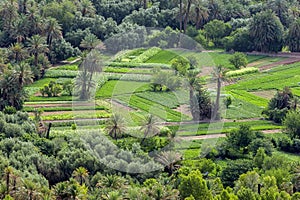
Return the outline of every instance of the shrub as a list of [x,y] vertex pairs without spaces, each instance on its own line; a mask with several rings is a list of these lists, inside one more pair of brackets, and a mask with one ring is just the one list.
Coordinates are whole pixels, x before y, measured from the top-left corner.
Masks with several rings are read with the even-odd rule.
[[229,77],[239,76],[247,74],[255,73],[259,71],[258,68],[252,67],[248,67],[246,68],[240,69],[238,70],[230,71],[226,73],[226,76]]
[[11,106],[6,106],[3,111],[5,115],[6,114],[14,114],[18,111],[15,110],[17,109]]
[[247,59],[245,54],[238,52],[236,52],[229,60],[229,61],[233,66],[234,64],[234,67],[238,69],[243,66],[244,67],[246,67],[248,63]]

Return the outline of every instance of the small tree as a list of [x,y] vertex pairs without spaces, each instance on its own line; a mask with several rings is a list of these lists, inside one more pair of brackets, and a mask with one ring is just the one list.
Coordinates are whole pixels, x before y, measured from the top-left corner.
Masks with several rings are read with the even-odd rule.
[[248,63],[248,61],[246,55],[244,53],[236,52],[236,54],[235,52],[231,58],[229,58],[229,62],[237,69],[240,69],[242,67],[246,67]]
[[232,97],[231,96],[227,96],[224,100],[224,105],[225,103],[226,108],[230,108],[229,107],[232,103]]
[[284,124],[287,134],[292,138],[300,138],[300,113],[296,111],[290,111],[286,116],[285,121],[284,119]]

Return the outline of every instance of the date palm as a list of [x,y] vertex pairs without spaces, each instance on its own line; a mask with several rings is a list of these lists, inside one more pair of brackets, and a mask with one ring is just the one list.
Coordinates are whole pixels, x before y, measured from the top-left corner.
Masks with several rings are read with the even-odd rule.
[[10,55],[13,59],[14,60],[18,63],[26,58],[27,56],[26,57],[27,52],[26,52],[22,43],[17,43],[10,45],[9,49],[9,53]]
[[144,143],[145,139],[150,136],[153,136],[159,133],[160,130],[158,126],[156,118],[151,114],[149,114],[144,121],[144,122],[140,130],[143,132],[144,136],[141,142],[142,143]]
[[75,88],[79,94],[79,99],[82,100],[86,100],[90,98],[90,93],[88,89],[94,87],[95,85],[94,81],[90,81],[90,76],[88,72],[86,71],[81,71],[77,77],[76,76],[75,84]]
[[79,180],[79,184],[82,185],[85,180],[86,182],[86,178],[87,179],[89,175],[88,170],[83,167],[80,167],[75,170],[74,171],[72,175],[76,180]]
[[92,2],[89,0],[81,0],[80,4],[80,8],[82,15],[82,16],[86,17],[90,17],[94,16],[96,11],[95,7],[94,7]]
[[25,40],[29,33],[29,25],[27,17],[25,14],[20,14],[18,18],[14,23],[13,25],[13,29],[12,34],[15,40],[16,38],[17,42],[17,43],[21,43]]
[[116,140],[117,140],[117,138],[121,136],[126,131],[125,122],[124,118],[119,114],[115,113],[116,114],[112,114],[112,115],[108,121],[107,124],[106,129],[109,135]]
[[28,49],[30,53],[30,54],[34,56],[34,65],[37,66],[38,66],[38,56],[41,54],[45,53],[49,51],[48,46],[47,46],[45,37],[39,36],[41,35],[33,35],[28,41]]
[[86,35],[84,39],[81,41],[80,46],[81,47],[88,50],[89,51],[90,51],[95,48],[97,47],[98,48],[99,46],[99,49],[104,49],[105,47],[103,43],[93,34],[90,34]]
[[53,39],[57,39],[62,38],[62,30],[61,26],[60,26],[55,18],[52,18],[50,17],[46,19],[45,32],[47,39],[47,43],[50,49],[51,49],[52,45],[52,41]]
[[126,183],[126,179],[123,178],[123,177],[116,175],[106,175],[101,178],[96,185],[96,187],[104,188],[108,188],[116,190],[122,188]]
[[221,92],[222,82],[226,80],[224,67],[222,65],[218,65],[218,66],[214,68],[213,75],[213,80],[214,78],[217,82],[217,91],[215,104],[213,113],[212,118],[214,120],[219,120],[220,118],[220,112],[219,114],[220,106],[220,98]]
[[5,1],[1,1],[0,6],[0,14],[3,24],[1,24],[4,30],[8,31],[10,33],[13,27],[13,22],[17,19],[18,15],[17,10],[17,6],[14,1],[8,0],[3,0]]
[[200,29],[203,24],[208,20],[209,16],[209,11],[207,7],[206,9],[206,7],[202,5],[202,1],[200,0],[196,1],[196,2],[194,6],[195,11],[193,17],[193,21],[194,21],[196,25],[196,29]]
[[17,64],[14,69],[14,73],[17,79],[19,87],[21,88],[26,85],[33,82],[33,80],[34,76],[28,63],[24,62],[20,62],[22,63]]
[[14,171],[14,169],[10,166],[9,166],[5,168],[4,171],[4,177],[6,184],[6,194],[9,194],[10,190],[10,186],[11,176],[13,175]]
[[166,170],[168,171],[169,175],[173,174],[173,173],[176,169],[176,168],[175,164],[180,160],[182,159],[182,155],[180,153],[173,151],[163,151],[165,152],[161,152],[157,157],[156,160],[165,167]]

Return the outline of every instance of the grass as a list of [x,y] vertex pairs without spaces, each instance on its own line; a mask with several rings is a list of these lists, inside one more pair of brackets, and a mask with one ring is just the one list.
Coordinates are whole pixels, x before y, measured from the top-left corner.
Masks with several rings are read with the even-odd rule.
[[191,119],[189,117],[184,115],[165,106],[163,106],[152,101],[143,98],[136,95],[132,95],[128,96],[122,95],[124,96],[118,96],[117,99],[125,103],[123,104],[128,105],[131,107],[142,110],[148,113],[150,113],[158,117],[167,121],[175,121],[179,122],[183,120],[187,120]]
[[29,101],[33,102],[36,101],[38,102],[43,101],[73,101],[73,96],[65,96],[51,97],[35,96],[30,96]]
[[146,92],[135,94],[140,97],[167,107],[172,109],[177,108],[180,104],[184,104],[189,102],[189,97],[187,93],[188,92],[182,91],[177,93],[169,92]]
[[180,127],[180,131],[178,131],[178,136],[191,136],[202,135],[220,133],[227,133],[237,128],[238,128],[238,126],[243,124],[248,125],[250,126],[252,130],[258,131],[263,130],[267,130],[280,129],[283,127],[281,126],[273,123],[269,121],[261,120],[254,120],[256,121],[236,122],[225,122],[224,124],[220,123],[219,124],[209,123],[182,125]]
[[240,81],[236,84],[232,85],[226,87],[227,90],[245,90],[249,91],[266,90],[283,89],[284,86],[299,88],[300,75],[300,63],[295,63],[297,64],[294,64],[282,66],[277,67],[264,73],[246,76],[245,79]]
[[163,50],[161,51],[146,61],[146,63],[157,63],[170,64],[170,61],[178,56],[179,55],[171,51]]
[[54,81],[58,80],[54,78],[43,78],[45,79],[41,79],[37,81],[36,81],[28,86],[26,87],[36,87],[40,88],[47,84],[48,84],[52,81],[56,82]]
[[[70,107],[40,107],[44,112],[48,112],[63,111],[70,111],[77,110],[75,111],[82,110],[107,110],[107,107],[103,106],[82,106],[74,108],[69,106]],[[23,111],[29,112],[33,112],[35,109],[34,107],[30,107],[26,106],[28,107],[25,106],[23,109]]]
[[262,108],[263,107],[267,107],[269,100],[255,95],[243,90],[231,90],[226,92],[231,95],[235,98],[248,102],[254,105]]
[[254,118],[261,117],[261,114],[263,110],[263,108],[248,102],[237,98],[234,98],[231,105],[226,110],[226,114],[225,118],[228,119],[241,119]]
[[68,78],[75,78],[78,74],[78,72],[77,71],[65,70],[47,70],[44,77],[47,78],[59,78],[63,77]]
[[104,97],[106,98],[111,97],[117,95],[128,94],[132,94],[138,92],[148,91],[150,88],[150,87],[149,83],[142,82],[128,81],[122,81],[113,80],[106,82],[96,93],[96,97]]
[[74,71],[78,71],[78,64],[73,64],[69,65],[64,65],[50,69],[53,70],[63,70]]
[[76,114],[76,112],[72,113],[64,113],[52,115],[44,116],[42,116],[42,120],[66,120],[81,119],[85,119],[104,118],[108,118],[112,115],[106,111],[102,110],[98,110],[100,111],[95,111],[95,113],[84,113]]

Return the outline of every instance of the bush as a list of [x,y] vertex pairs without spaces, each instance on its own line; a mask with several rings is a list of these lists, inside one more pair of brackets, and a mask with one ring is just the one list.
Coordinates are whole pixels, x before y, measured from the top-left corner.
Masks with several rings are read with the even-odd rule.
[[248,67],[246,68],[240,69],[238,70],[230,71],[226,73],[226,76],[229,77],[239,76],[252,73],[255,73],[259,71],[258,68],[252,67]]
[[242,66],[245,67],[247,66],[248,62],[245,54],[238,52],[236,52],[229,60],[229,61],[233,66],[234,64],[234,67],[238,69],[242,67]]
[[9,123],[5,124],[4,128],[4,132],[7,138],[12,137],[17,137],[22,136],[22,135],[24,132],[19,125],[15,124],[14,124]]
[[14,114],[18,111],[15,110],[17,109],[11,106],[6,106],[3,111],[5,115],[6,114]]

